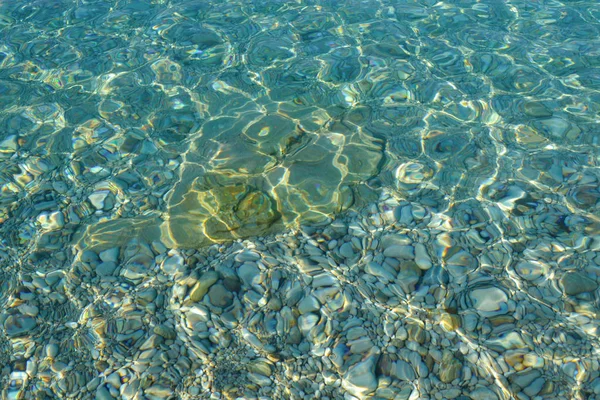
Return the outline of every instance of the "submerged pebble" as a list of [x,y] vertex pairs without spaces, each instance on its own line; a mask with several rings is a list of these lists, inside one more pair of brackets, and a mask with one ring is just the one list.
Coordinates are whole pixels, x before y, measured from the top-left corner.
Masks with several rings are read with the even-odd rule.
[[599,142],[598,6],[592,2],[439,2],[426,0],[406,2],[291,2],[230,0],[202,2],[57,1],[2,4],[0,63],[0,398],[5,399],[404,399],[584,399],[600,395],[599,364],[600,201]]

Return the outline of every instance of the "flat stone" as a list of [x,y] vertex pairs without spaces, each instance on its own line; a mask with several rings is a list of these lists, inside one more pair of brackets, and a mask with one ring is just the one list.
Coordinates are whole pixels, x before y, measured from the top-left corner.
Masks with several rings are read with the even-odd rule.
[[96,268],[96,271],[97,275],[102,276],[109,276],[113,274],[117,267],[116,263],[111,261],[106,261],[108,262],[104,262],[100,263]]
[[119,374],[115,372],[114,372],[106,377],[106,382],[111,383],[109,384],[116,388],[120,388],[121,384],[121,379]]
[[408,334],[408,339],[416,342],[420,344],[424,344],[426,337],[426,333],[424,329],[422,327],[415,323],[411,323],[406,326]]
[[25,335],[32,330],[37,326],[37,322],[33,317],[17,314],[15,315],[11,315],[4,321],[4,326],[6,333],[9,337],[16,337],[20,336]]
[[367,335],[367,331],[361,326],[356,326],[351,328],[346,331],[346,339],[349,340],[354,340],[362,337]]
[[140,380],[136,378],[135,378],[127,383],[125,383],[121,389],[121,393],[124,399],[131,400],[132,400],[139,390],[140,384]]
[[591,385],[590,385],[593,391],[596,395],[600,394],[600,377],[595,379],[591,382]]
[[110,394],[108,390],[106,389],[104,385],[97,387],[95,399],[98,400],[112,400],[113,398]]
[[315,311],[318,311],[320,307],[320,303],[318,301],[315,297],[311,295],[308,295],[302,299],[298,304],[298,310],[300,314],[304,314]]
[[302,342],[302,334],[297,326],[293,326],[290,330],[289,334],[285,337],[285,342],[288,344],[296,345]]
[[598,284],[593,280],[582,273],[578,272],[566,272],[562,277],[560,281],[563,290],[566,295],[577,295],[583,293],[592,292],[598,288]]
[[390,282],[394,281],[396,277],[390,271],[385,269],[384,267],[379,264],[375,262],[371,261],[365,267],[365,272],[370,274],[381,278],[386,281]]
[[472,290],[469,295],[473,303],[473,307],[477,310],[479,314],[483,315],[488,317],[506,313],[508,309],[507,303],[508,297],[502,289],[490,286],[491,287],[481,287]]
[[99,253],[99,258],[104,262],[114,262],[114,263],[118,262],[119,252],[120,251],[118,247],[114,247],[103,251]]
[[461,390],[457,388],[452,388],[448,389],[442,390],[438,392],[442,399],[447,399],[449,400],[454,399],[458,399],[460,394],[461,394]]
[[539,368],[543,367],[545,362],[543,358],[539,356],[534,353],[528,353],[530,354],[526,354],[523,358],[523,362],[522,362],[525,367]]
[[226,277],[222,280],[224,285],[229,291],[234,292],[239,292],[241,288],[241,283],[238,277],[235,276],[231,277]]
[[164,386],[160,385],[154,385],[145,389],[144,392],[147,395],[155,396],[161,398],[167,398],[173,395],[173,394],[172,390]]
[[536,379],[522,391],[530,397],[536,396],[542,389],[546,382],[544,378],[540,377]]
[[104,206],[104,202],[109,192],[108,190],[102,190],[97,192],[96,192],[87,197],[89,198],[88,199],[93,206],[97,209],[102,209]]
[[153,331],[158,335],[166,339],[171,340],[176,339],[177,335],[176,331],[172,328],[168,327],[164,325],[159,325],[155,326]]
[[410,259],[414,258],[414,250],[413,246],[407,245],[393,245],[386,248],[382,254],[386,257],[390,257],[399,258]]
[[498,396],[490,389],[486,387],[479,387],[475,389],[469,394],[469,397],[473,400],[498,400]]
[[272,385],[272,382],[270,378],[259,374],[257,373],[251,372],[247,374],[248,379],[253,382],[263,387]]
[[401,270],[397,278],[397,282],[405,293],[412,293],[415,289],[418,282],[423,272],[414,262],[410,261],[401,264]]
[[100,379],[97,377],[94,378],[86,384],[85,388],[89,391],[91,392],[95,390],[98,386],[100,383]]
[[190,298],[193,302],[197,302],[201,300],[205,296],[209,289],[218,279],[218,273],[214,271],[208,271],[201,276],[198,281],[192,289],[190,293]]
[[312,285],[315,288],[327,286],[332,286],[337,283],[337,282],[336,278],[332,275],[328,273],[322,273],[317,275],[313,278]]
[[239,267],[238,271],[238,275],[240,279],[244,284],[248,286],[252,286],[254,282],[259,278],[260,272],[259,268],[253,263],[244,263]]
[[405,361],[401,360],[397,360],[393,365],[392,370],[392,374],[398,379],[408,381],[413,381],[416,377],[415,371],[410,364]]
[[374,346],[374,345],[370,338],[368,337],[363,337],[353,341],[349,341],[347,344],[350,346],[352,354],[365,354],[369,352]]
[[277,311],[281,310],[282,306],[282,303],[280,299],[275,297],[274,297],[270,299],[266,306],[269,309],[273,311]]
[[533,101],[529,101],[524,104],[524,112],[528,115],[534,117],[549,117],[554,114],[543,104],[538,102]]
[[[192,176],[196,174],[195,167],[190,166],[181,169],[182,179],[175,186],[167,207],[169,217],[161,227],[163,241],[171,247],[184,248],[199,248],[214,241],[229,240],[234,238],[264,235],[272,231],[281,219],[274,199],[265,192],[253,190],[242,182],[247,180],[243,176],[239,178],[239,183],[231,182],[225,185],[214,185],[205,188],[201,183],[204,179],[193,179]],[[249,158],[247,152],[244,157],[240,158],[225,156],[228,161],[243,163]],[[250,158],[251,163],[260,162],[254,158]],[[253,157],[261,157],[258,153],[253,153]],[[241,148],[235,148],[242,151],[245,146],[241,144]]]
[[257,261],[261,258],[259,254],[255,252],[251,251],[245,251],[240,253],[235,256],[235,261],[243,263],[243,262],[250,261]]
[[529,386],[533,381],[541,376],[541,372],[538,370],[527,370],[510,376],[509,380],[513,383],[517,385],[522,388]]

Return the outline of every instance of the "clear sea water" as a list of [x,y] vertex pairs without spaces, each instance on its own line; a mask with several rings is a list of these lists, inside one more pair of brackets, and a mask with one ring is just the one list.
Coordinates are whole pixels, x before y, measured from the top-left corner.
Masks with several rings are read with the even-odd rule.
[[[597,1],[495,0],[173,1],[10,0],[0,2],[0,392],[3,398],[121,398],[239,398],[335,398],[354,397],[413,398],[596,398],[600,395],[598,326],[600,267],[600,6]],[[321,232],[336,218],[360,218],[386,195],[396,200],[395,221],[382,225],[377,234],[393,229],[421,237],[435,270],[444,275],[445,299],[424,297],[423,303],[461,319],[462,332],[450,334],[457,355],[468,343],[506,361],[477,374],[479,362],[463,352],[458,359],[474,364],[472,380],[464,369],[450,382],[427,373],[402,384],[382,366],[385,357],[400,365],[380,344],[372,366],[378,378],[378,389],[352,390],[350,366],[341,367],[342,389],[270,391],[251,374],[248,385],[192,383],[199,371],[220,371],[218,365],[193,360],[166,378],[168,360],[142,375],[140,389],[125,391],[141,343],[154,333],[178,345],[177,340],[155,332],[167,319],[159,311],[177,301],[178,273],[147,281],[168,255],[200,273],[212,268],[198,255],[214,244],[226,254],[232,241],[254,241],[291,231]],[[135,307],[135,298],[150,287],[162,297],[152,311]],[[421,225],[402,219],[402,203],[430,219]],[[294,358],[323,357],[313,350],[300,346]],[[48,344],[58,344],[62,355],[49,356]],[[108,326],[93,333],[92,316]],[[119,270],[135,252],[135,268]],[[437,345],[434,335],[414,346]],[[331,245],[351,243],[351,232]],[[444,350],[444,370],[454,366]],[[273,388],[291,380],[271,378]],[[343,267],[361,264],[350,255]],[[131,239],[148,253],[131,250]],[[137,315],[154,315],[138,326]],[[113,370],[122,384],[110,386]],[[166,347],[158,353],[178,360]],[[374,293],[359,301],[377,303]],[[422,316],[423,330],[432,324]],[[122,331],[125,319],[132,331]],[[241,303],[249,300],[236,292]]]

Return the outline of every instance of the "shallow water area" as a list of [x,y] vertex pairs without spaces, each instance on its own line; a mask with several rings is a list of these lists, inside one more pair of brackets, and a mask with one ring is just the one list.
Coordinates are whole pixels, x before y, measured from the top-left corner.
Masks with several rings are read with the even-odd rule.
[[592,1],[438,1],[422,0],[308,1],[27,0],[0,3],[0,398],[151,399],[594,399],[600,396],[598,321],[600,294],[600,5]]

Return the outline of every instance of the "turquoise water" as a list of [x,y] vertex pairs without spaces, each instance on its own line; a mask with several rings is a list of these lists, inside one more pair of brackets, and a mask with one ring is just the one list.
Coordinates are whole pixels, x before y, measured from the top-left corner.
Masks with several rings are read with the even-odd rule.
[[333,398],[593,399],[600,395],[598,324],[600,260],[600,5],[594,1],[140,1],[15,1],[0,2],[0,392],[4,398]]

